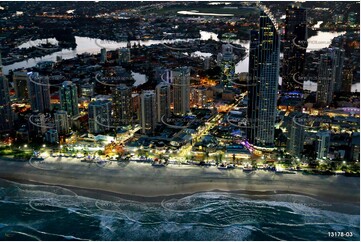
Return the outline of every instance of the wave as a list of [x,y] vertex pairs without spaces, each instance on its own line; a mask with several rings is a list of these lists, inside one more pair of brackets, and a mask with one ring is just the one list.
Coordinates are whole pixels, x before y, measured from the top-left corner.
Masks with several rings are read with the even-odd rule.
[[[193,194],[177,199],[164,200],[158,203],[150,202],[137,202],[125,199],[118,199],[114,201],[108,201],[80,196],[65,188],[43,185],[25,185],[0,179],[0,195],[2,207],[0,205],[0,219],[4,222],[0,226],[1,239],[5,239],[5,232],[18,231],[12,236],[34,236],[39,239],[80,240],[116,240],[248,240],[311,240],[328,239],[323,231],[352,231],[355,238],[360,238],[359,231],[360,216],[327,210],[332,207],[324,206],[324,202],[308,196],[288,194],[256,195],[250,195],[221,192],[205,192]],[[15,211],[19,216],[5,216],[6,211]],[[56,213],[49,220],[49,212]],[[63,225],[58,221],[67,221]],[[33,217],[37,218],[35,223]]]
[[[11,240],[23,240],[27,239],[23,237],[34,240],[34,239],[40,241],[44,239],[40,238],[45,235],[48,240],[52,239],[53,240],[79,240],[84,241],[89,239],[86,239],[80,238],[70,235],[65,235],[47,232],[42,231],[35,228],[29,225],[21,224],[15,225],[11,225],[1,224],[0,229],[0,239]],[[17,236],[20,235],[21,237]]]

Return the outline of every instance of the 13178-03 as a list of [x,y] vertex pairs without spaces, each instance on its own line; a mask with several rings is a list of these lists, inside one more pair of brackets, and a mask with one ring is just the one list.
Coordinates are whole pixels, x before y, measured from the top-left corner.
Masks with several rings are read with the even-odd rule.
[[351,232],[342,232],[330,231],[332,232],[328,232],[328,236],[331,237],[353,237],[353,233]]

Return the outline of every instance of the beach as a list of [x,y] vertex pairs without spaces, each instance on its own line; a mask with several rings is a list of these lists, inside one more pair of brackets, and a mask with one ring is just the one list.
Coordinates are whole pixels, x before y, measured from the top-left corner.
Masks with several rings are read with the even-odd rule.
[[[196,240],[216,241],[227,240],[328,240],[333,239],[360,240],[359,189],[359,178],[355,177],[295,174],[282,174],[261,170],[245,172],[240,169],[220,170],[215,167],[202,167],[182,165],[169,165],[165,167],[154,167],[147,163],[130,162],[126,163],[98,164],[81,162],[73,158],[49,158],[42,162],[32,161],[20,161],[0,159],[0,240]],[[330,238],[329,231],[343,232],[344,237]]]
[[218,191],[237,192],[247,194],[275,194],[280,193],[301,194],[313,197],[331,203],[346,203],[359,206],[359,177],[312,175],[305,175],[301,173],[293,174],[281,174],[267,171],[245,172],[239,169],[227,170],[220,170],[215,167],[197,167],[182,165],[169,165],[165,167],[154,167],[147,163],[139,163],[135,162],[121,163],[114,162],[110,165],[103,167],[93,164],[81,162],[71,162],[71,158],[63,158],[56,160],[47,159],[41,163],[22,161],[0,160],[0,178],[25,182],[35,182],[41,184],[64,186],[93,191],[97,193],[102,192],[130,196],[146,197],[150,198],[188,194],[218,190]]

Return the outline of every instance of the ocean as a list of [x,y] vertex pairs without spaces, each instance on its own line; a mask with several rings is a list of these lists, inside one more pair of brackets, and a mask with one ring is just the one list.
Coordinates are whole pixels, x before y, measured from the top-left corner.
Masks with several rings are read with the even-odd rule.
[[[81,196],[70,190],[57,186],[35,185],[22,184],[0,179],[0,240],[213,240],[353,240],[360,240],[360,216],[331,211],[332,205],[307,196],[284,194],[262,195],[245,195],[223,192],[203,192],[185,196],[180,198],[168,198],[155,202],[142,202],[129,200],[122,198],[110,201]],[[330,236],[329,232],[344,232],[336,235]]]

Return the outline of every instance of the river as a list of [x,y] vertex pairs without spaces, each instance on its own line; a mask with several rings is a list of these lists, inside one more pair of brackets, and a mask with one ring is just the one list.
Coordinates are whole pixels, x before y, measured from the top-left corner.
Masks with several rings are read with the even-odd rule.
[[[42,57],[29,59],[24,61],[17,62],[3,67],[4,74],[8,74],[9,70],[12,70],[20,68],[29,68],[34,66],[41,61],[55,61],[57,56],[60,56],[64,59],[70,59],[75,57],[79,54],[89,53],[92,54],[98,54],[101,48],[105,48],[108,50],[115,50],[115,49],[127,46],[127,41],[116,41],[102,40],[94,38],[75,36],[77,47],[74,49],[65,49]],[[317,35],[313,36],[308,39],[309,43],[307,52],[328,47],[334,37],[344,34],[346,32],[332,32],[318,31]],[[244,59],[235,64],[235,73],[248,72],[249,57],[248,52],[250,41],[244,41],[236,40],[231,43],[239,44],[246,48],[247,54]],[[154,44],[171,43],[181,41],[188,41],[193,39],[176,39],[172,40],[146,40],[138,41],[141,45],[149,46]],[[211,39],[219,41],[216,33],[205,31],[200,31],[201,40],[206,40]],[[27,48],[36,45],[41,42],[43,43],[47,40],[30,40],[18,47]],[[139,73],[132,73],[136,81],[137,85],[144,83],[146,80],[145,76]],[[315,91],[317,87],[317,83],[306,82],[303,89]],[[360,82],[352,85],[352,91],[360,90]],[[198,56],[209,56],[211,53],[203,53],[198,51],[193,53]],[[56,43],[56,41],[53,37],[52,39],[48,39],[49,43]],[[131,45],[138,43],[137,41],[131,41]]]

